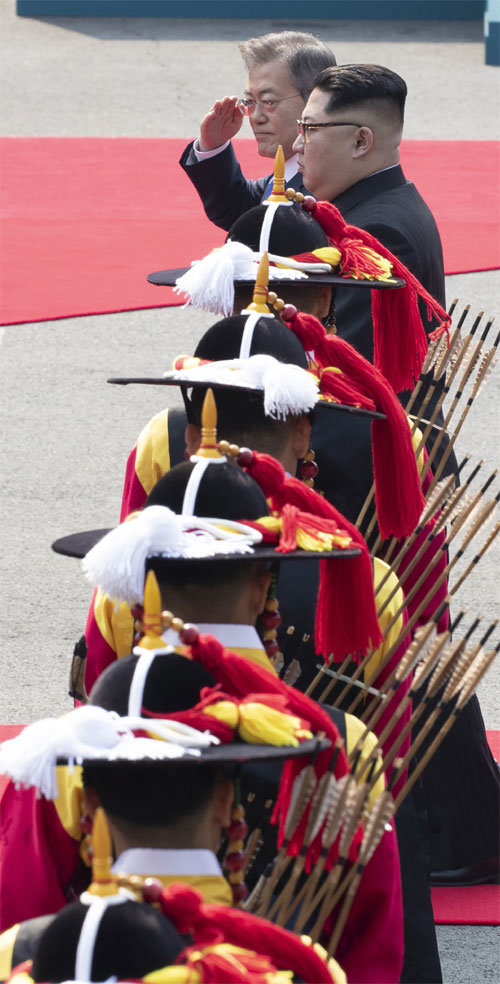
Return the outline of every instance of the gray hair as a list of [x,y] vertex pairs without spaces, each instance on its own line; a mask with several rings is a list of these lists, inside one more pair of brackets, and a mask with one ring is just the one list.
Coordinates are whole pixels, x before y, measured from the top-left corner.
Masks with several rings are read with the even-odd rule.
[[312,34],[303,32],[283,31],[249,39],[238,46],[247,70],[278,59],[287,65],[291,79],[298,92],[307,97],[313,89],[316,78],[324,69],[336,66],[336,60],[332,50]]

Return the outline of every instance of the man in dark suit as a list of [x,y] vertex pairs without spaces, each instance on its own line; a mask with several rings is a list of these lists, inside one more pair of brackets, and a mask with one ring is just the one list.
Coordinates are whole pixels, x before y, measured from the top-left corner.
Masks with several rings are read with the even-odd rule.
[[[393,71],[377,65],[346,65],[327,68],[318,77],[299,124],[299,134],[294,144],[304,182],[317,199],[334,202],[348,223],[367,230],[403,261],[432,296],[445,306],[444,268],[441,241],[434,217],[413,183],[406,179],[399,162],[407,87],[405,81]],[[359,482],[368,453],[370,437],[366,422],[346,421],[338,433],[314,434],[314,446],[325,482],[337,482],[336,474],[329,475],[336,457],[332,449],[339,443],[348,459],[344,474],[353,478],[347,482],[341,508],[350,503],[349,518],[356,517],[364,501],[370,478]],[[335,297],[335,322],[338,333],[373,363],[373,332],[370,296],[361,291],[341,291]],[[456,457],[451,453],[443,473],[444,477],[457,469]],[[442,388],[437,386],[434,396],[428,404],[426,417],[431,415]],[[436,324],[427,321],[425,305],[421,305],[423,325],[429,333]],[[415,413],[428,390],[423,385],[414,407]],[[443,442],[435,460],[438,465],[447,443]],[[404,407],[410,394],[402,393],[399,397]]]
[[[433,215],[414,185],[406,179],[399,162],[407,87],[403,79],[388,69],[374,65],[348,65],[329,68],[320,74],[304,110],[294,148],[298,154],[298,167],[306,185],[317,199],[331,201],[336,205],[347,222],[369,231],[406,264],[432,296],[445,306],[444,268],[441,241]],[[341,292],[337,305],[337,326],[340,334],[373,362],[373,341],[370,327],[370,297],[363,301],[358,292]]]
[[248,116],[257,144],[259,156],[274,159],[278,145],[282,145],[285,157],[285,184],[305,193],[301,175],[297,171],[297,156],[292,148],[296,135],[296,120],[303,110],[316,78],[326,67],[336,65],[335,57],[329,48],[311,34],[285,31],[251,39],[238,45],[249,75],[243,98],[227,97],[215,103],[201,122],[199,138],[186,147],[180,160],[180,164],[198,191],[208,218],[227,231],[239,216],[265,199],[270,191],[271,173],[255,181],[246,179],[237,160],[231,141],[241,128],[244,114]]

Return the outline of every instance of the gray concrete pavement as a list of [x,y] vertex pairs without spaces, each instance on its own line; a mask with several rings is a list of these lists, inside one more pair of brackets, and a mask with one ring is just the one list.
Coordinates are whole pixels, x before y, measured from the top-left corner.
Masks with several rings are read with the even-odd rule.
[[31,20],[13,17],[11,0],[3,0],[2,132],[9,135],[112,136],[195,136],[201,114],[217,97],[242,91],[244,79],[237,43],[250,36],[287,28],[313,31],[333,48],[339,62],[375,62],[388,65],[405,77],[409,87],[406,126],[407,138],[450,139],[494,139],[500,129],[498,68],[484,65],[484,48],[481,22],[394,22],[302,21],[294,23],[250,20],[102,19],[71,18]]
[[[117,520],[125,458],[143,424],[164,405],[164,391],[142,388],[117,389],[104,384],[108,374],[149,373],[158,356],[166,368],[175,354],[191,349],[212,318],[189,311],[160,309],[5,328],[2,337],[0,407],[2,438],[0,446],[3,602],[1,610],[3,685],[0,695],[0,720],[22,722],[69,709],[65,686],[72,645],[83,630],[90,593],[75,561],[52,554],[48,545],[55,537],[82,528],[112,524]],[[241,90],[245,81],[235,43],[246,37],[285,26],[272,21],[38,20],[16,19],[11,0],[0,4],[2,37],[0,133],[15,136],[194,136],[202,113],[218,95]],[[482,31],[480,23],[300,22],[286,26],[313,31],[332,44],[340,61],[378,61],[400,71],[410,85],[406,132],[407,138],[490,139],[500,135],[498,69],[484,66]],[[491,927],[440,927],[439,941],[446,984],[498,979],[498,955]],[[499,368],[479,398],[461,436],[458,450],[485,458],[485,474],[500,462],[498,434]],[[448,278],[448,294],[492,314],[498,305],[499,274],[486,273]],[[467,603],[472,611],[493,617],[498,608],[498,550],[496,568],[492,559],[471,577],[457,603]],[[500,727],[497,668],[479,691],[487,726]]]

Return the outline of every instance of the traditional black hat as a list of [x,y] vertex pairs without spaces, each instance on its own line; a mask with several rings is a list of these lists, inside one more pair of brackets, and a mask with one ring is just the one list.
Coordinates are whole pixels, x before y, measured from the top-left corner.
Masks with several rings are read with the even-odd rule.
[[[33,981],[42,982],[128,980],[142,979],[145,975],[173,963],[185,946],[185,942],[168,918],[152,906],[131,900],[124,895],[115,895],[111,904],[97,898],[90,906],[77,901],[62,909],[45,930],[38,943],[33,962],[32,975]],[[95,919],[97,908],[101,917],[95,934],[89,922]]]
[[[215,403],[210,389],[207,397],[200,449],[188,462],[180,464],[164,475],[154,487],[142,512],[103,536],[102,530],[73,534],[52,544],[55,551],[85,558],[84,567],[90,579],[112,597],[121,597],[130,603],[141,601],[146,569],[153,569],[160,576],[163,567],[179,564],[213,562],[244,562],[310,559],[313,547],[279,552],[279,541],[276,546],[263,542],[262,531],[253,527],[268,516],[269,511],[263,492],[254,480],[220,451],[217,444]],[[322,550],[321,559],[357,556],[358,548],[333,538],[330,549]],[[93,548],[86,556],[83,551],[91,541]]]
[[[351,385],[343,374],[322,372],[316,376],[306,371],[312,359],[291,329],[270,312],[266,302],[269,296],[268,285],[269,265],[265,252],[258,267],[252,304],[241,314],[225,318],[209,328],[197,345],[194,356],[181,356],[174,360],[174,369],[160,377],[128,377],[112,378],[107,382],[124,385],[134,383],[180,386],[189,416],[190,403],[187,393],[188,388],[206,390],[208,385],[221,390],[241,390],[262,395],[265,417],[284,419],[289,415],[307,413],[317,406],[325,406],[348,413],[384,420],[386,415],[376,410],[372,400]],[[284,316],[297,310],[280,301]],[[333,382],[335,391],[339,388],[340,398],[329,393]]]
[[272,262],[271,278],[284,285],[299,284],[320,284],[372,288],[395,288],[404,286],[404,281],[391,276],[391,265],[372,250],[370,274],[354,260],[357,246],[352,242],[348,261],[330,242],[320,224],[292,200],[302,202],[305,197],[290,190],[284,191],[284,162],[282,150],[279,146],[275,159],[273,192],[266,202],[249,210],[239,217],[230,229],[224,246],[188,268],[170,269],[149,274],[147,280],[155,285],[175,286],[177,291],[186,295],[191,305],[218,313],[229,314],[233,304],[228,301],[228,280],[232,280],[242,286],[253,284],[256,266],[265,250]]

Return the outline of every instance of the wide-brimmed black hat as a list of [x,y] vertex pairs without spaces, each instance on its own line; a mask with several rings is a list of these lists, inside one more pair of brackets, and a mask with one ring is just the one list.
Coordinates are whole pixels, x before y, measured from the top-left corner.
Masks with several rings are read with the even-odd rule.
[[[188,410],[190,404],[185,392],[189,389],[207,389],[210,385],[214,390],[243,391],[265,394],[264,381],[259,382],[256,377],[252,383],[245,379],[245,370],[253,371],[251,362],[246,366],[244,360],[246,356],[266,355],[282,365],[278,366],[269,365],[269,377],[275,386],[283,381],[286,389],[298,395],[300,376],[295,367],[307,371],[308,359],[300,342],[289,328],[278,317],[268,314],[252,318],[251,335],[247,337],[249,312],[223,319],[217,322],[206,331],[197,345],[193,357],[186,357],[175,360],[176,368],[161,376],[149,377],[112,377],[107,382],[120,385],[139,384],[181,387]],[[384,420],[386,415],[377,411],[344,403],[322,400],[319,391],[315,401],[311,397],[311,406],[306,406],[298,402],[289,404],[289,413],[307,412],[312,409],[313,404],[357,416]],[[223,367],[228,361],[238,359],[242,362],[241,366],[228,367],[227,373]],[[304,376],[303,381],[312,386],[312,381]],[[213,364],[201,366],[197,365],[200,361]],[[290,381],[284,379],[290,374]],[[296,377],[296,383],[292,377],[293,373]],[[245,354],[242,360],[243,345]]]
[[[90,981],[121,980],[141,979],[149,973],[172,964],[185,947],[185,942],[168,918],[151,905],[135,901],[123,896],[118,904],[107,905],[99,924],[92,955]],[[60,982],[75,980],[76,958],[84,922],[89,912],[89,905],[74,901],[56,914],[37,942],[31,974],[33,980]]]
[[[396,277],[367,279],[343,275],[337,267],[333,268],[324,251],[329,249],[329,241],[319,223],[309,214],[301,208],[289,202],[274,209],[269,231],[264,243],[262,237],[265,220],[269,218],[270,204],[261,204],[249,210],[239,217],[230,229],[225,243],[238,243],[248,248],[247,264],[241,265],[241,260],[234,254],[234,283],[240,286],[250,286],[254,280],[250,265],[252,253],[255,269],[262,252],[267,250],[271,259],[270,280],[273,285],[281,288],[311,284],[370,289],[391,289],[405,287],[405,281]],[[177,282],[196,267],[201,271],[200,264],[204,264],[212,270],[219,256],[223,263],[229,262],[233,251],[223,247],[188,267],[167,269],[153,272],[147,276],[147,281],[157,286],[183,287]],[[305,276],[299,277],[292,271],[301,269]],[[287,277],[287,265],[291,273]],[[315,259],[316,250],[320,252]],[[330,259],[335,262],[335,255]]]
[[[196,516],[200,519],[218,517],[214,524],[218,524],[222,527],[229,522],[236,523],[246,520],[254,522],[269,514],[267,502],[258,484],[237,465],[230,461],[218,461],[217,465],[206,467],[199,483],[195,499]],[[160,551],[146,549],[145,568],[152,569],[161,577],[162,569],[189,564],[224,563],[251,563],[259,560],[280,561],[309,559],[316,554],[300,549],[280,554],[275,546],[257,543],[247,552],[236,552],[232,549],[202,556],[162,556]],[[196,460],[179,464],[164,475],[153,488],[148,498],[142,517],[154,506],[160,506],[177,515],[181,514],[188,484],[196,465]],[[66,536],[52,543],[52,549],[58,553],[79,558],[85,557],[107,534],[119,536],[122,527],[137,523],[135,518],[113,530],[88,530]],[[323,559],[355,556],[360,552],[357,547],[326,550],[317,555]]]

